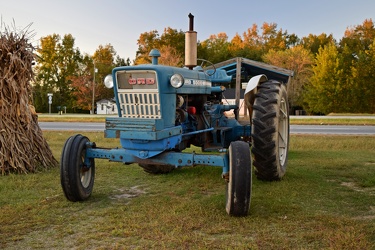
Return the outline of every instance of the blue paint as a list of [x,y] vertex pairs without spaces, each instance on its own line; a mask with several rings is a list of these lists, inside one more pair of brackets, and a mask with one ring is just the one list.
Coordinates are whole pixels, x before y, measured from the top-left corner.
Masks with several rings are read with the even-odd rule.
[[[223,168],[223,173],[228,173],[229,167],[227,149],[232,141],[241,140],[250,136],[251,129],[250,125],[240,125],[236,119],[226,117],[224,112],[237,109],[237,105],[223,105],[221,101],[221,94],[226,89],[219,86],[212,86],[212,81],[216,84],[225,83],[231,80],[225,70],[219,69],[214,74],[200,70],[190,70],[186,68],[181,68],[159,65],[157,60],[160,55],[159,51],[153,50],[149,53],[152,57],[152,64],[118,67],[112,70],[115,97],[118,109],[118,117],[110,117],[106,118],[105,138],[119,138],[121,148],[113,149],[96,148],[94,144],[89,144],[86,154],[86,158],[102,158],[125,163],[154,164],[165,164],[179,167],[199,165],[216,166]],[[169,80],[173,74],[180,74],[184,79],[184,85],[179,88],[172,87]],[[199,147],[204,151],[213,151],[222,153],[208,154],[185,153],[182,151],[192,145]]]

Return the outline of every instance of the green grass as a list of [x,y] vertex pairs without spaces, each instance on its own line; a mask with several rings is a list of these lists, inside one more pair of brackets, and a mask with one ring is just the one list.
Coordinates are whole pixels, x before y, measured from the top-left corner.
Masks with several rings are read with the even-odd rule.
[[99,115],[79,114],[65,114],[61,115],[53,114],[39,114],[38,117],[38,121],[41,122],[103,122],[104,124],[106,115]]
[[[61,189],[58,168],[34,174],[0,176],[0,249],[7,249],[171,249],[356,249],[375,249],[375,136],[292,136],[287,173],[281,182],[261,182],[254,178],[250,213],[248,217],[236,218],[228,216],[225,211],[225,184],[221,177],[221,168],[199,167],[178,169],[167,175],[150,175],[145,173],[136,164],[128,165],[100,160],[96,161],[97,170],[93,194],[87,201],[73,203],[66,200]],[[56,158],[60,157],[63,142],[75,132],[44,132]],[[85,133],[91,140],[104,147],[118,147],[118,140],[104,139],[103,133]]]
[[367,118],[334,118],[326,119],[312,118],[308,118],[300,119],[291,117],[290,120],[290,124],[293,125],[366,125],[366,126],[370,125],[374,126],[375,124],[375,119]]

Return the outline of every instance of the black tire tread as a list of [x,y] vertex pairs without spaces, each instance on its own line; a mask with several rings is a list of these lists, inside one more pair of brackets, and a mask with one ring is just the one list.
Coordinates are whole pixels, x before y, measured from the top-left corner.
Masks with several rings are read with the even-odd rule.
[[78,162],[82,152],[86,147],[86,143],[89,141],[87,137],[78,134],[68,138],[64,145],[61,157],[60,164],[60,179],[62,188],[65,195],[67,199],[74,202],[86,200],[91,194],[93,187],[94,178],[95,174],[95,164],[93,158],[91,164],[92,180],[88,188],[84,188],[82,185],[80,180],[79,171],[77,168],[77,162]]
[[[251,177],[251,162],[250,151],[248,143],[241,141],[236,141],[231,143],[232,157],[234,159],[229,159],[231,167],[230,171],[232,176],[232,177],[227,186],[227,205],[226,209],[228,214],[232,216],[246,216],[249,210],[251,197],[251,186],[252,182]],[[229,185],[231,186],[232,194],[231,193],[232,200],[229,196]]]
[[285,86],[279,82],[270,80],[258,86],[258,93],[255,95],[256,97],[253,108],[252,133],[252,144],[253,164],[255,168],[255,173],[258,179],[262,180],[271,181],[280,180],[283,176],[285,172],[286,162],[284,166],[280,166],[277,151],[278,146],[275,138],[278,136],[278,124],[277,117],[279,110],[279,101],[283,92],[286,94]]

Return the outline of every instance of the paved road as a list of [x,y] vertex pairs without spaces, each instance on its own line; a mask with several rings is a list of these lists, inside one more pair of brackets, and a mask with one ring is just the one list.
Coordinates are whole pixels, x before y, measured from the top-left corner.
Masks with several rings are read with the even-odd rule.
[[66,131],[104,131],[105,127],[105,126],[104,122],[98,123],[91,122],[87,123],[83,122],[39,122],[39,124],[42,130]]
[[[351,135],[375,135],[375,126],[351,126],[329,125],[291,125],[290,130],[291,134],[332,134]],[[94,123],[72,122],[39,122],[40,126],[42,130],[67,131],[104,131],[105,127],[105,123]]]

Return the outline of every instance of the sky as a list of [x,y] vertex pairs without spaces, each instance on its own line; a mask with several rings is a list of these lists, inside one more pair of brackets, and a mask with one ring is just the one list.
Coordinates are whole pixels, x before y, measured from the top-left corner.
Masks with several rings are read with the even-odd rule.
[[4,26],[13,27],[14,22],[17,29],[22,29],[31,24],[29,29],[34,35],[31,40],[36,47],[40,38],[56,33],[62,37],[66,34],[71,34],[75,39],[75,47],[79,48],[82,53],[93,55],[96,49],[101,45],[111,44],[121,58],[133,60],[136,55],[138,39],[141,33],[157,30],[161,36],[165,28],[170,27],[179,31],[187,31],[189,27],[188,13],[192,13],[194,17],[194,29],[198,34],[198,40],[202,41],[208,39],[210,35],[225,32],[230,40],[237,34],[241,35],[256,23],[260,28],[264,22],[277,24],[277,29],[281,29],[289,34],[295,34],[300,38],[311,34],[318,35],[322,33],[331,34],[338,40],[342,39],[346,28],[361,25],[366,18],[375,21],[375,0],[270,0],[234,0],[224,1],[202,0],[63,0],[0,0],[1,30]]

